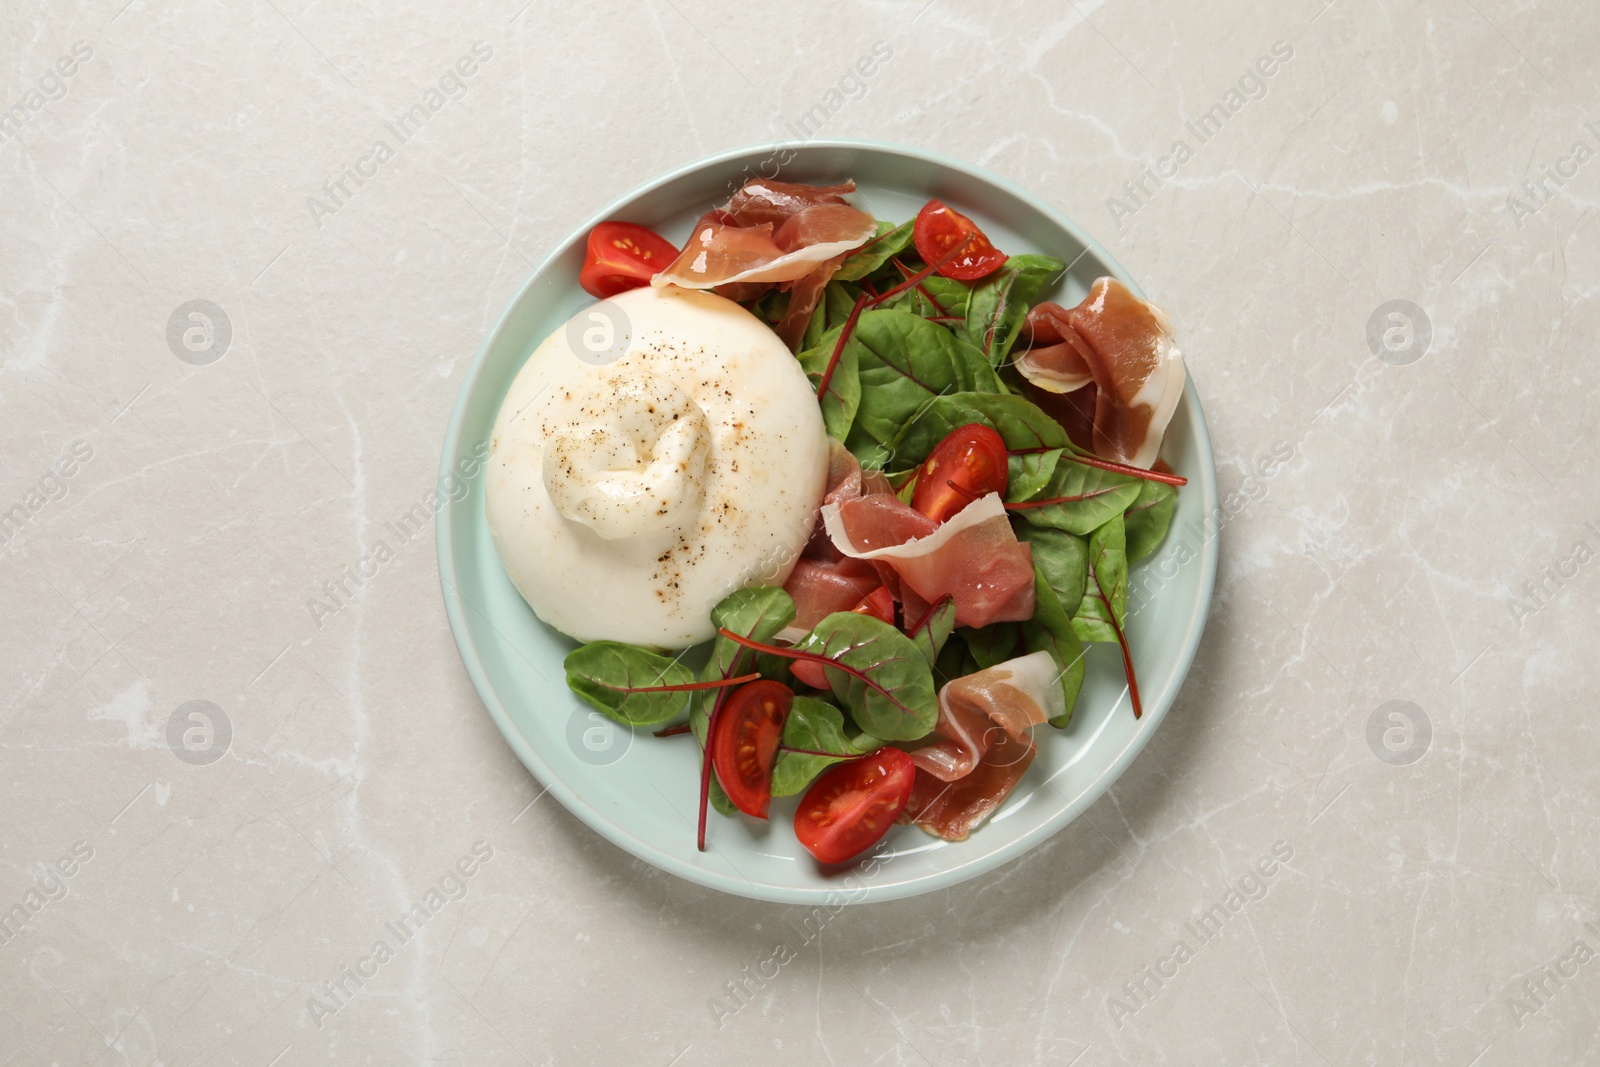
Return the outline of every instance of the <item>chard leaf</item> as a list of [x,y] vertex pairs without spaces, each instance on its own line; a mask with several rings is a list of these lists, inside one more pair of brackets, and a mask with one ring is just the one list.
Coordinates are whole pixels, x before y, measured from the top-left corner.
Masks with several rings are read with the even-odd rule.
[[1082,536],[1092,533],[1113,517],[1119,517],[1139,497],[1143,480],[1074,462],[1064,458],[1056,466],[1048,483],[1033,501],[1073,498],[1057,503],[1012,510],[1031,524],[1056,528]]
[[862,313],[846,346],[846,352],[855,356],[861,394],[852,432],[852,446],[863,445],[862,436],[881,445],[890,445],[913,416],[935,398],[950,393],[1004,393],[1005,387],[979,351],[954,336],[950,331],[908,312],[896,310],[873,310]]
[[1050,588],[1052,595],[1047,605],[1036,607],[1036,618],[1052,604],[1063,613],[1059,623],[1064,624],[1076,614],[1084,595],[1087,576],[1089,549],[1084,539],[1053,528],[1031,526],[1025,523],[1016,525],[1017,538],[1030,544],[1036,577]]
[[1073,626],[1073,616],[1083,598],[1088,566],[1088,547],[1082,539],[1060,531],[1023,525],[1018,531],[1020,537],[1031,544],[1035,570],[1035,617],[1022,626],[1023,642],[1029,651],[1047,651],[1055,662],[1067,712],[1050,720],[1052,725],[1064,728],[1068,723],[1085,676],[1084,649]]
[[[797,358],[820,343],[820,339],[829,327],[826,301],[824,297],[813,310],[806,329],[801,336],[796,354]],[[774,325],[777,320],[769,320],[768,325]]]
[[1041,622],[1037,614],[1034,620],[1023,624],[1023,639],[1029,651],[1047,651],[1055,662],[1058,672],[1058,680],[1063,690],[1066,712],[1047,721],[1053,726],[1064,729],[1070,721],[1085,675],[1085,664],[1083,647],[1070,622],[1064,626],[1054,627]]
[[710,806],[720,814],[729,817],[737,816],[739,812],[725,792],[714,771],[710,778],[708,792],[708,799]]
[[1138,496],[1128,509],[1124,517],[1127,561],[1130,565],[1148,557],[1160,545],[1169,528],[1177,497],[1177,488],[1160,482],[1144,481]]
[[1128,588],[1128,579],[1124,523],[1119,513],[1094,532],[1089,541],[1089,577],[1084,596],[1073,619],[1073,627],[1079,638],[1084,641],[1120,643],[1116,630],[1125,623]]
[[843,324],[849,316],[862,292],[859,286],[835,280],[829,283],[824,289],[824,298],[820,303],[824,307],[826,316],[826,325],[829,329]]
[[986,669],[1013,657],[1019,637],[1018,628],[1014,623],[1006,622],[993,624],[979,628],[963,628],[963,639],[980,669]]
[[911,289],[891,299],[883,306],[903,309],[924,318],[941,320],[941,324],[948,326],[966,340],[965,320],[972,291],[965,283],[934,274]]
[[1039,496],[1048,486],[1062,455],[1063,449],[1053,449],[1045,452],[1027,453],[1009,456],[1009,473],[1005,497],[1008,502],[1024,502]]
[[972,671],[966,668],[966,664],[970,657],[963,638],[959,633],[954,633],[941,648],[934,669],[936,686],[941,687],[946,683]]
[[1048,415],[1023,397],[995,392],[959,392],[935,397],[909,420],[891,445],[896,466],[907,467],[921,463],[944,437],[954,429],[970,423],[982,423],[996,430],[1011,450],[1037,448],[1062,449],[1069,444],[1066,431]]
[[821,700],[803,696],[796,696],[786,721],[773,773],[771,792],[774,797],[793,795],[805,789],[814,778],[830,765],[878,749],[883,743],[867,734],[850,735],[840,710]]
[[968,341],[984,353],[993,366],[1003,365],[1040,291],[1066,270],[1064,262],[1053,257],[1029,254],[1010,257],[1004,266],[978,283],[972,290],[965,318],[965,330]]
[[921,652],[931,668],[936,667],[941,651],[954,629],[956,607],[953,597],[946,597],[937,605],[930,608],[926,617],[914,623],[915,629],[908,634],[912,642]]
[[[842,443],[850,433],[862,400],[862,392],[858,360],[860,348],[852,339],[846,343],[829,382],[828,392],[819,401],[827,433]],[[802,350],[797,357],[814,390],[818,387],[837,346],[843,327],[842,323],[827,330],[815,344]]]
[[871,275],[892,257],[898,255],[912,242],[914,219],[897,226],[882,220],[877,220],[878,236],[844,260],[834,277],[842,281],[854,281]]
[[834,661],[823,668],[832,692],[868,734],[888,740],[913,740],[926,735],[935,723],[938,707],[930,669],[920,649],[895,627],[868,615],[841,611],[825,617],[795,648]]
[[624,692],[628,688],[690,684],[695,680],[693,671],[677,660],[640,647],[613,641],[598,641],[585,644],[569,653],[564,662],[568,685],[582,700],[617,722],[634,726],[654,725],[671,719],[682,711],[688,694],[681,692]]
[[[759,586],[737,590],[722,600],[711,612],[714,625],[766,643],[795,619],[796,607],[792,597],[779,586]],[[756,654],[719,634],[713,642],[711,655],[699,676],[700,681],[717,680],[748,672]],[[691,708],[691,725],[697,738],[704,744],[708,717],[721,689],[695,692]]]

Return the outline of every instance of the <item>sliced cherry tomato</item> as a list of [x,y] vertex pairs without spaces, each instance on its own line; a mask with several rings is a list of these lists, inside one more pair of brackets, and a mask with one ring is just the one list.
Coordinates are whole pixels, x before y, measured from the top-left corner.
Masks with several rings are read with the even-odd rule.
[[903,750],[886,746],[858,759],[834,765],[817,778],[805,794],[795,814],[795,833],[801,844],[822,863],[842,863],[858,855],[881,839],[907,805],[915,779],[915,765]]
[[939,522],[944,522],[974,500],[993,492],[1005,492],[1009,473],[1007,450],[1004,441],[995,430],[983,424],[968,424],[951,432],[937,445],[919,470],[911,502],[913,509]]
[[852,610],[853,612],[867,614],[891,625],[895,624],[895,602],[887,587],[881,585],[864,597]]
[[931,199],[918,213],[913,226],[913,244],[926,263],[933,264],[948,254],[953,246],[971,234],[972,239],[959,254],[939,268],[938,273],[946,277],[966,281],[980,279],[1000,268],[1008,260],[1006,254],[997,249],[974,223],[937,199]]
[[585,260],[580,275],[580,285],[587,292],[601,299],[648,284],[652,276],[670,265],[680,253],[670,242],[645,227],[628,222],[604,222],[594,227],[588,237]]
[[748,683],[735,690],[718,713],[714,729],[708,740],[717,777],[734,806],[744,813],[766,819],[770,800],[772,772],[787,717],[793,701],[793,691],[779,681],[761,680]]
[[824,666],[819,662],[808,660],[792,660],[789,665],[791,673],[798,680],[814,688],[825,690],[830,688],[826,675]]

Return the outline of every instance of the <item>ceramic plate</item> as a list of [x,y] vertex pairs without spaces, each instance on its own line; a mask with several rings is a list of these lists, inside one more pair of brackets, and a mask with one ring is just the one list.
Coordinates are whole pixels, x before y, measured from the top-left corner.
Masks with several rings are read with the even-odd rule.
[[[464,664],[494,721],[528,769],[568,809],[619,847],[685,879],[732,894],[798,904],[895,898],[922,893],[985,873],[1039,845],[1087,808],[1123,772],[1162,722],[1192,661],[1206,616],[1215,572],[1216,540],[1205,534],[1217,504],[1213,459],[1201,408],[1191,382],[1167,434],[1163,457],[1190,482],[1180,493],[1170,533],[1157,553],[1133,569],[1128,633],[1144,703],[1143,718],[1133,718],[1118,649],[1102,645],[1091,648],[1087,676],[1069,729],[1037,728],[1041,752],[1012,797],[964,843],[945,843],[910,825],[893,829],[871,861],[846,870],[824,870],[799,846],[791,829],[795,798],[773,802],[771,822],[711,815],[706,852],[694,848],[700,752],[687,737],[661,739],[614,724],[578,701],[565,685],[562,660],[575,644],[536,619],[502,570],[486,524],[481,476],[466,479],[469,491],[439,511],[437,537],[443,597]],[[1073,265],[1048,297],[1070,306],[1080,300],[1096,277],[1110,273],[1140,291],[1128,274],[1081,229],[1040,198],[976,167],[917,148],[853,142],[811,142],[749,149],[716,156],[653,180],[585,221],[536,269],[490,333],[466,376],[444,439],[440,476],[461,482],[462,463],[484,444],[510,381],[540,341],[591,300],[577,284],[587,232],[600,220],[621,219],[646,224],[681,245],[694,221],[710,206],[720,203],[747,177],[780,173],[784,180],[819,183],[856,180],[859,204],[877,217],[902,222],[934,195],[971,217],[1003,250],[1054,254]]]

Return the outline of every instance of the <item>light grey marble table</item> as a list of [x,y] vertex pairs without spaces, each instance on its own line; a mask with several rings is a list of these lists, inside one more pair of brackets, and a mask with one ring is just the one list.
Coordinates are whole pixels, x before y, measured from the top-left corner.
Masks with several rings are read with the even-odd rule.
[[[0,28],[0,407],[4,697],[0,738],[0,1064],[981,1064],[1560,1064],[1600,1062],[1600,873],[1596,869],[1597,408],[1600,313],[1600,15],[1577,0],[1150,4],[1094,0],[985,7],[945,0],[840,4],[335,4],[265,0],[232,5],[16,0]],[[1187,686],[1151,745],[1101,802],[1026,859],[959,888],[828,916],[719,896],[635,862],[567,814],[516,761],[472,691],[444,622],[428,511],[444,422],[473,351],[536,260],[602,203],[669,168],[735,145],[816,136],[878,138],[938,148],[1026,184],[1092,230],[1174,316],[1209,418],[1227,498],[1215,605]]]

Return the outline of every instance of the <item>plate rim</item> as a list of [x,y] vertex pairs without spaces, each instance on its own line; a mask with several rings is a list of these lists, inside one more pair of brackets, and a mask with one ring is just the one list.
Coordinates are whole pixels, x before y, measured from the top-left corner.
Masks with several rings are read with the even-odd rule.
[[[626,831],[555,773],[516,725],[488,677],[468,629],[466,601],[454,582],[455,539],[450,525],[455,502],[448,500],[435,516],[436,560],[447,618],[456,650],[482,704],[526,770],[589,828],[629,854],[691,883],[740,897],[789,904],[880,902],[955,886],[1018,859],[1061,831],[1101,798],[1141,752],[1180,693],[1202,640],[1213,597],[1220,532],[1204,540],[1198,559],[1201,569],[1198,592],[1176,663],[1176,683],[1168,700],[1145,713],[1147,721],[1076,798],[1061,810],[1003,846],[945,871],[872,884],[857,896],[846,896],[837,888],[782,885],[735,879],[684,861],[653,842]],[[575,234],[584,233],[645,195],[699,171],[756,155],[794,149],[868,150],[934,164],[1010,194],[1058,224],[1142,298],[1143,290],[1116,258],[1074,220],[1023,186],[971,163],[923,147],[870,139],[822,138],[802,141],[760,142],[723,151],[679,165],[609,201],[561,239],[525,276],[483,339],[459,386],[445,431],[438,472],[440,481],[454,476],[467,409],[494,348],[517,306],[541,280]],[[1186,373],[1184,397],[1193,408],[1195,437],[1201,453],[1200,490],[1206,515],[1217,509],[1216,467],[1208,425],[1192,376]]]

